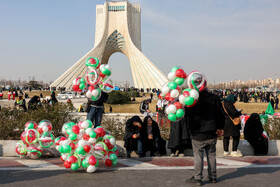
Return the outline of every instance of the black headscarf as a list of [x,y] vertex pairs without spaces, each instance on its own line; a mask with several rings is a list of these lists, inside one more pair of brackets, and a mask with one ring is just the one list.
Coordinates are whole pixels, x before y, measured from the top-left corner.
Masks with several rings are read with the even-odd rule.
[[[134,134],[140,133],[140,137],[143,131],[144,133],[143,128],[143,123],[139,116],[133,116],[132,118],[128,119],[128,121],[126,123],[125,134],[123,140],[124,138],[124,141],[132,137],[133,133]],[[140,130],[136,125],[135,127],[133,124],[134,122],[139,122],[141,125],[142,126]]]

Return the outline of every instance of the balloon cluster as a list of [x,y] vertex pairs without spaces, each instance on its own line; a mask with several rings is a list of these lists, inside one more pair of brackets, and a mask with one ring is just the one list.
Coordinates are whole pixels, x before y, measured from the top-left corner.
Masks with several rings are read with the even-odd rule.
[[204,90],[206,87],[206,81],[204,76],[201,72],[197,71],[192,71],[188,76],[182,68],[178,67],[173,67],[168,75],[169,83],[165,86],[163,86],[161,92],[160,97],[166,99],[169,103],[165,110],[167,117],[170,121],[175,121],[179,120],[183,117],[185,112],[183,106],[192,107],[197,103],[199,96],[199,92]]
[[113,83],[111,79],[109,79],[110,76],[112,72],[110,66],[107,64],[103,64],[101,65],[98,58],[94,57],[89,57],[86,61],[86,65],[88,68],[88,70],[85,75],[85,78],[79,77],[73,80],[73,90],[76,92],[81,92],[86,89],[86,96],[92,100],[95,101],[99,99],[101,95],[101,91],[108,93],[112,91],[113,89]]
[[105,165],[109,167],[118,163],[117,154],[118,156],[118,151],[116,145],[116,141],[114,137],[110,135],[107,135],[105,130],[100,126],[93,128],[93,123],[89,120],[84,121],[80,121],[77,125],[73,122],[69,122],[64,124],[62,128],[62,132],[66,137],[61,136],[56,138],[55,141],[56,148],[61,154],[61,159],[64,163],[65,168],[70,168],[75,171],[81,167],[86,168],[86,171],[90,173],[94,172],[98,166],[101,159],[105,162]]
[[26,157],[30,157],[28,158],[35,159],[41,157],[43,148],[48,148],[52,146],[55,138],[51,132],[52,130],[52,126],[51,122],[47,120],[43,120],[38,125],[36,122],[30,121],[25,124],[25,130],[21,135],[21,141],[19,141],[16,145],[16,149],[15,149],[17,156],[22,157],[20,158]]

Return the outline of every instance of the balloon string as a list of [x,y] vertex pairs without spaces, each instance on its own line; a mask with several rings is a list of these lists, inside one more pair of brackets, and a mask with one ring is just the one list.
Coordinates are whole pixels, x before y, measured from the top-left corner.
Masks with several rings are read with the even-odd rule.
[[192,81],[191,79],[193,87],[199,92],[199,90],[195,84],[193,79],[193,75],[192,77]]

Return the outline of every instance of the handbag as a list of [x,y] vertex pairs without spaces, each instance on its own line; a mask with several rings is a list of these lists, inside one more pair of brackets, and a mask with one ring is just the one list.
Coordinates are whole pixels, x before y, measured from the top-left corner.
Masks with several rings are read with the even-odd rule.
[[241,121],[240,117],[236,117],[233,119],[231,118],[224,106],[224,103],[222,103],[224,110],[227,114],[233,123],[234,125],[238,125],[242,122]]

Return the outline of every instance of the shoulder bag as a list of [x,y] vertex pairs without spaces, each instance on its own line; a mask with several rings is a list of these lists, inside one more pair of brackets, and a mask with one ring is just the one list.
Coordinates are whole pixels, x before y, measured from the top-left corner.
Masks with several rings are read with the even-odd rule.
[[224,110],[227,114],[233,123],[234,125],[238,125],[242,122],[241,121],[240,117],[235,117],[237,118],[232,119],[225,108],[224,103],[222,103]]

